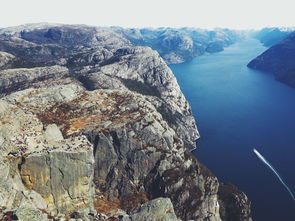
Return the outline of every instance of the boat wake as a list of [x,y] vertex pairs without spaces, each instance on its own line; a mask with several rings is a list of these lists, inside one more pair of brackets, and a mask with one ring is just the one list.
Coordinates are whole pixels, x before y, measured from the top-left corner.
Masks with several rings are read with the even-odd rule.
[[295,198],[291,190],[288,186],[283,180],[276,169],[257,151],[254,147],[253,151],[260,160],[266,165],[270,168],[277,177],[279,180],[283,185],[289,193],[293,200],[295,201]]

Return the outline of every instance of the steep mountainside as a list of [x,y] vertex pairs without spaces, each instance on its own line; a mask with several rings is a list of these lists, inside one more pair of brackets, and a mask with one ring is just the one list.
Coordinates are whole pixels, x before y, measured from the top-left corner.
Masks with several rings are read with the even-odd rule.
[[293,32],[290,36],[283,41],[273,46],[260,55],[249,63],[247,67],[260,70],[269,72],[274,74],[276,79],[290,85],[291,86],[295,87],[295,64],[294,60],[295,54],[295,35]]
[[169,220],[250,221],[250,203],[246,196],[234,187],[219,183],[216,177],[192,155],[191,150],[195,148],[195,141],[200,137],[189,105],[182,93],[173,74],[159,54],[148,47],[132,46],[131,42],[110,29],[75,25],[33,25],[0,29],[0,97],[0,182],[0,220],[68,220],[129,220],[146,221]]
[[295,29],[289,28],[277,28],[273,27],[275,28],[265,28],[254,33],[254,37],[257,39],[267,47],[270,47],[282,41],[288,37],[294,30]]
[[169,64],[174,64],[189,61],[195,57],[208,53],[220,52],[227,46],[234,43],[243,36],[241,32],[239,32],[227,29],[215,29],[211,31],[201,29],[189,28],[169,28],[147,29],[149,28],[141,29],[125,29],[118,27],[113,27],[112,29],[126,38],[136,45],[141,45],[148,46],[157,51],[164,59]]

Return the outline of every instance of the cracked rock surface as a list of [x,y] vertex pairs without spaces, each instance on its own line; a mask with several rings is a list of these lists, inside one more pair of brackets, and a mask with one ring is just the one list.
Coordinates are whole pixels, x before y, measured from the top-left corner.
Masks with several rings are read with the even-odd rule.
[[11,220],[16,217],[20,220],[164,220],[231,221],[231,217],[238,217],[236,221],[250,221],[250,203],[245,194],[234,188],[225,188],[211,172],[197,160],[191,152],[196,147],[195,142],[199,135],[189,105],[181,91],[173,74],[159,54],[148,47],[132,46],[131,42],[111,29],[72,25],[62,25],[36,24],[0,30],[0,74],[0,178],[0,219]]

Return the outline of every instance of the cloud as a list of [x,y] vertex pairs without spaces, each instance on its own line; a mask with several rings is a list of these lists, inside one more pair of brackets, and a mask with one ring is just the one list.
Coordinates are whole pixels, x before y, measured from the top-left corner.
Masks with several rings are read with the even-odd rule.
[[292,15],[292,0],[286,0],[275,1],[259,0],[171,0],[85,0],[81,1],[63,0],[28,0],[24,1],[20,0],[10,0],[2,2],[1,6],[2,10],[0,17],[0,26],[3,27],[27,23],[44,22],[79,24],[86,24],[102,26],[109,26],[114,25],[128,27],[155,27],[164,26],[179,27],[183,26],[207,28],[219,27],[240,28],[257,28],[265,26],[294,26],[295,21]]

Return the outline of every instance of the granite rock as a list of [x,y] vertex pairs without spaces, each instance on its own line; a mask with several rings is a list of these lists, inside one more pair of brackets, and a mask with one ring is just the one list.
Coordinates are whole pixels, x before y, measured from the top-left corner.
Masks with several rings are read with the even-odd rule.
[[169,198],[158,198],[153,200],[152,200],[140,206],[140,207],[137,212],[131,215],[131,220],[144,221],[179,221],[174,213],[173,205],[172,204]]
[[220,29],[208,30],[193,28],[159,28],[155,29],[151,28],[135,29],[129,29],[117,27],[112,27],[112,29],[129,40],[135,45],[148,46],[159,52],[159,53],[168,64],[175,64],[189,61],[198,56],[208,53],[212,53],[222,51],[227,46],[234,43],[239,38],[243,37],[243,33],[237,31],[226,29]]
[[246,195],[239,190],[234,186],[230,184],[225,184],[221,183],[219,187],[218,195],[218,199],[220,206],[220,212],[222,220],[235,221],[235,220],[248,221],[252,221],[251,214],[249,213],[251,204],[249,200]]
[[0,67],[1,69],[6,66],[7,66],[11,63],[12,63],[15,58],[16,57],[11,54],[4,52],[0,51]]
[[27,69],[27,68],[12,69],[4,70],[0,71],[0,94],[6,94],[10,92],[23,89],[28,88],[32,85],[32,83],[48,79],[52,79],[52,80],[65,77],[69,74],[68,69],[64,67],[58,66],[52,66],[48,67],[40,67]]
[[[2,68],[0,79],[2,89],[0,103],[0,174],[3,178],[0,182],[0,218],[17,216],[29,217],[30,210],[32,216],[39,217],[40,213],[50,219],[91,220],[104,219],[129,219],[133,216],[140,217],[155,217],[159,211],[164,220],[180,218],[186,220],[229,221],[229,208],[233,208],[240,220],[245,221],[244,217],[250,214],[249,200],[242,193],[231,188],[226,198],[221,197],[219,183],[215,176],[192,155],[191,150],[195,148],[195,141],[199,136],[189,105],[182,93],[173,74],[159,54],[148,47],[134,46],[121,33],[116,34],[114,29],[72,25],[37,24],[10,28],[0,30],[0,50],[11,54],[20,60]],[[191,34],[183,36],[178,31],[167,30],[167,35],[162,36],[168,49],[178,38],[182,38],[181,51],[191,50],[196,41],[190,39]],[[211,32],[210,37],[221,40],[228,34]],[[206,47],[199,42],[200,50],[206,52]],[[197,37],[206,39],[207,31]],[[139,32],[130,30],[134,35],[139,36]],[[165,208],[169,208],[169,212],[162,213]],[[153,37],[154,32],[145,31]],[[185,32],[196,32],[188,28]],[[225,42],[230,43],[230,36]]]
[[[195,148],[195,141],[199,138],[194,119],[191,114],[190,106],[189,105],[181,91],[173,74],[158,53],[147,47],[129,47],[127,48],[118,49],[114,54],[114,58],[110,63],[101,65],[90,70],[85,67],[81,70],[79,70],[78,77],[84,84],[86,88],[92,90],[101,88],[122,89],[126,88],[133,91],[149,96],[150,101],[156,104],[157,108],[170,124],[172,128],[176,130],[186,143],[188,148],[193,149]],[[110,79],[115,79],[112,81],[108,80]]]

